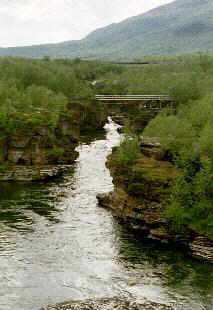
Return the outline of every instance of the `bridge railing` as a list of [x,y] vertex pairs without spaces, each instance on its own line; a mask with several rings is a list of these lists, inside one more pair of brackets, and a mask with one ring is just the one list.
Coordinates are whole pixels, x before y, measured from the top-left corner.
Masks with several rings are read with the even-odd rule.
[[95,98],[99,101],[172,101],[171,97],[167,95],[96,95]]

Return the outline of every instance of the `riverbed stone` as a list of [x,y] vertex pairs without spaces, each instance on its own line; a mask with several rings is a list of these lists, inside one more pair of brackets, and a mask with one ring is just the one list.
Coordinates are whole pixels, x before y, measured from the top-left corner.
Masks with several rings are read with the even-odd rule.
[[213,263],[213,241],[206,237],[202,236],[197,236],[190,245],[190,247],[192,251],[193,256],[203,260],[208,260],[209,262]]
[[96,300],[76,301],[72,301],[59,304],[54,306],[50,306],[44,307],[39,310],[174,310],[171,306],[160,304],[148,301],[145,301],[137,302],[133,300],[129,300],[125,298],[107,298],[103,299]]
[[146,138],[142,136],[141,139],[140,145],[142,154],[146,155],[145,156],[154,158],[158,160],[162,160],[164,158],[165,152],[162,150],[161,145],[156,139]]

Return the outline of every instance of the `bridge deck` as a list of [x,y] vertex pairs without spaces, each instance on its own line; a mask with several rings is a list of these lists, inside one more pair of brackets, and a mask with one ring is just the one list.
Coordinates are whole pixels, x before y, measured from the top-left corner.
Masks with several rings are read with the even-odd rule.
[[173,103],[171,97],[167,95],[96,95],[95,97],[97,101],[101,102],[105,104],[127,105],[136,103],[140,105],[140,108],[153,109],[159,110],[165,107],[167,107],[171,109],[173,109]]
[[[94,99],[99,102],[106,105],[123,105],[138,104],[140,109],[151,109],[160,110],[165,107],[170,109],[174,109],[174,102],[170,96],[166,95],[96,95]],[[72,100],[76,100],[81,101],[86,100],[89,98],[81,97],[74,97],[70,99]]]
[[114,102],[121,101],[165,101],[172,101],[170,97],[171,96],[165,95],[96,95],[95,98],[99,101],[116,101]]

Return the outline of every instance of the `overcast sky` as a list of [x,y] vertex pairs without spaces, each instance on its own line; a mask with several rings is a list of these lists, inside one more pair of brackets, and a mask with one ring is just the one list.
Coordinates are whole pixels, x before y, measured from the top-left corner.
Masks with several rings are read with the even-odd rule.
[[69,40],[80,39],[97,28],[105,26],[114,22],[118,22],[128,17],[140,14],[160,5],[174,1],[172,0],[0,0],[0,47],[12,46],[16,46],[57,42]]

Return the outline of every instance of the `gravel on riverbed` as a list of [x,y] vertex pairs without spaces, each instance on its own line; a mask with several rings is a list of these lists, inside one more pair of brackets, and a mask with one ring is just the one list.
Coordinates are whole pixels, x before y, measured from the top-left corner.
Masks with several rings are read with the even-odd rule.
[[106,299],[93,300],[79,301],[72,301],[59,304],[54,306],[50,306],[44,307],[39,310],[172,310],[174,309],[170,306],[164,305],[151,302],[143,302],[139,303],[135,301],[125,299],[125,298],[110,298]]

